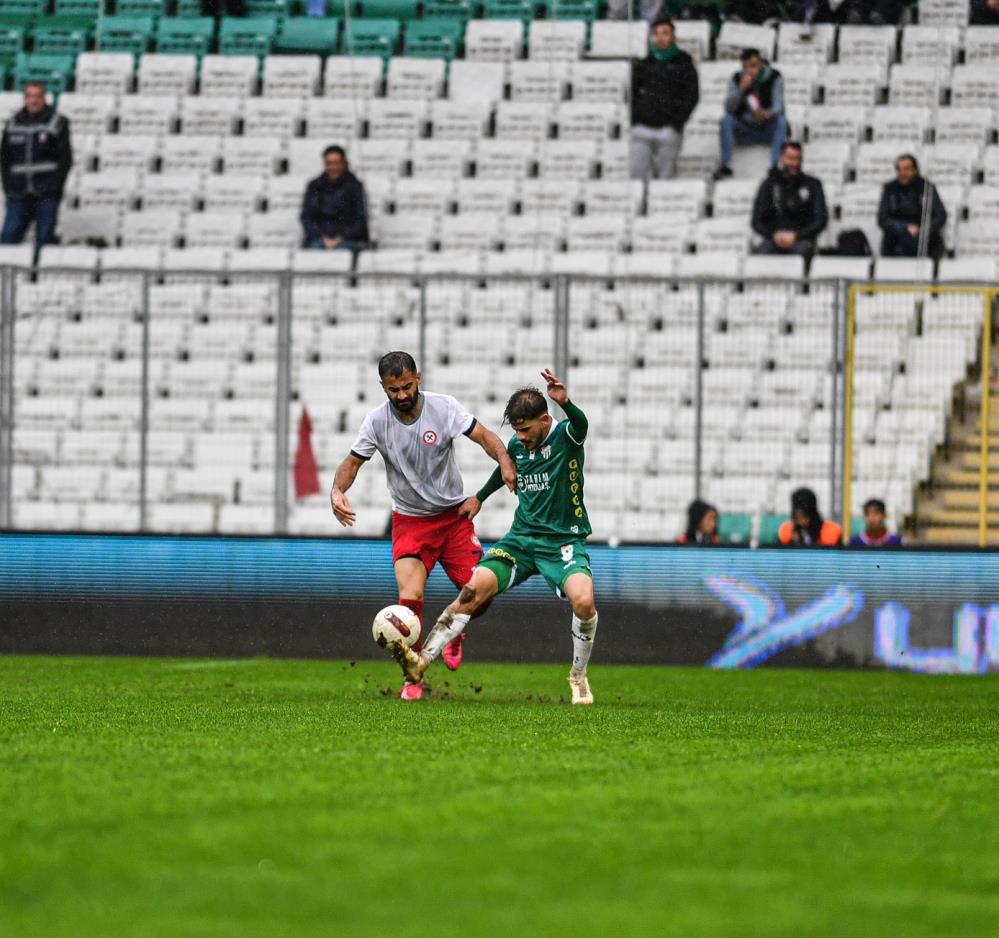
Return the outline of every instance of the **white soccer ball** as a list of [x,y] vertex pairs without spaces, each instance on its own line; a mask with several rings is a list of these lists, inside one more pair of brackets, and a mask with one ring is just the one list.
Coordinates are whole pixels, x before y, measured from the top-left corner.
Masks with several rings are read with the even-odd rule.
[[419,640],[421,632],[421,625],[420,620],[416,613],[408,607],[401,605],[391,605],[381,610],[375,617],[372,626],[372,632],[374,640],[380,647],[385,648],[391,643],[402,641],[408,646],[412,646]]

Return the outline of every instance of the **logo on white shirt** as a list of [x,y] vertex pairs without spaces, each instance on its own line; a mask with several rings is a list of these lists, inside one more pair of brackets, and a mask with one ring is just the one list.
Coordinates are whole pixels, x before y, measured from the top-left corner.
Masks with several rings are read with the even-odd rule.
[[435,445],[438,440],[438,433],[434,430],[430,429],[430,430],[425,431],[422,438],[424,443],[428,445]]

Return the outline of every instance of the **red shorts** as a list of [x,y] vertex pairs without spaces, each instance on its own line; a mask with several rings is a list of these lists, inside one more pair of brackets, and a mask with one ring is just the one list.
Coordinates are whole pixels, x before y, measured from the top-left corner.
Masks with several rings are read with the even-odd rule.
[[482,559],[483,551],[472,522],[469,518],[459,515],[457,507],[438,514],[426,516],[410,516],[392,512],[393,563],[404,557],[414,557],[421,560],[429,575],[438,561],[456,587],[460,588],[470,581],[473,569]]

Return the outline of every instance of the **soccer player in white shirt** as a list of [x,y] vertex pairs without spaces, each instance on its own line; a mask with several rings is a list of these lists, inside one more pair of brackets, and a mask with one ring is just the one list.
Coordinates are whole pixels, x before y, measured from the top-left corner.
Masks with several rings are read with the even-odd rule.
[[[399,591],[399,603],[412,609],[423,621],[424,591],[427,578],[438,561],[458,589],[467,584],[483,553],[470,516],[459,510],[466,500],[452,442],[462,435],[476,443],[499,464],[502,481],[513,492],[518,480],[515,466],[501,439],[472,416],[453,396],[421,391],[421,376],[411,354],[395,350],[383,356],[378,365],[380,380],[388,400],[368,414],[350,451],[337,470],[331,492],[331,503],[335,517],[342,525],[351,526],[357,515],[346,494],[361,467],[377,451],[382,455],[393,504],[392,530],[394,567]],[[446,665],[454,671],[462,662],[462,635],[449,645],[444,657]],[[400,696],[407,701],[423,698],[423,683],[405,683]]]

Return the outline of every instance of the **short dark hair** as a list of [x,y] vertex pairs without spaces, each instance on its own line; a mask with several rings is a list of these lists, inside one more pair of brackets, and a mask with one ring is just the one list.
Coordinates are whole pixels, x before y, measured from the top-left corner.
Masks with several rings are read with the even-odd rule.
[[507,403],[503,417],[503,422],[512,424],[541,417],[546,414],[548,409],[546,399],[536,387],[523,387],[512,394]]
[[666,16],[662,16],[653,21],[651,25],[651,32],[654,32],[659,26],[668,25],[675,33],[675,25],[673,20]]
[[895,163],[895,168],[897,169],[899,163],[903,160],[907,160],[911,161],[915,170],[919,173],[919,164],[917,159],[912,153],[903,153],[896,158]]
[[38,87],[43,93],[47,93],[47,87],[45,81],[33,79],[26,82],[22,90],[26,90],[30,87]]
[[332,154],[337,154],[347,163],[347,157],[344,148],[338,145],[331,145],[324,149],[323,154],[322,153],[324,159]]
[[794,140],[788,139],[783,144],[782,150],[791,149],[797,150],[799,153],[803,151],[802,143]]
[[883,500],[876,498],[871,498],[866,501],[862,507],[863,513],[866,514],[869,510],[874,509],[879,511],[883,514],[886,514],[886,507]]
[[758,48],[744,48],[740,55],[740,61],[744,63],[750,59],[756,57],[762,57]]
[[402,351],[391,351],[382,356],[378,363],[378,371],[380,380],[389,377],[399,377],[408,371],[414,374],[418,373],[415,360],[409,353]]

